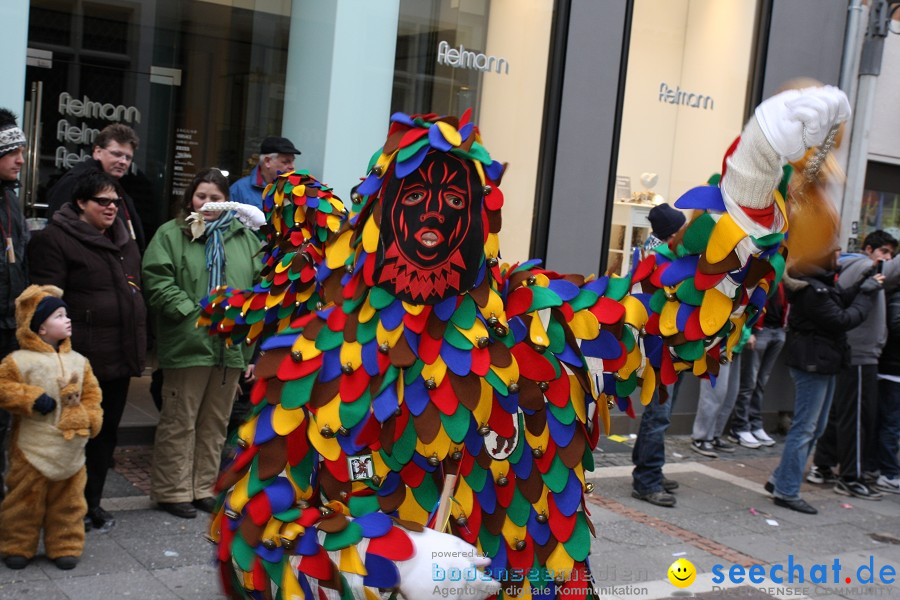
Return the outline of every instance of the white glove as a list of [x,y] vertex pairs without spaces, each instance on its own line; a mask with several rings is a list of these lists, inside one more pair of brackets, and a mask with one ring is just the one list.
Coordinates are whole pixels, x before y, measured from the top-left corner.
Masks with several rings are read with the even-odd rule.
[[458,537],[427,528],[420,532],[407,532],[415,548],[415,554],[411,559],[397,562],[400,578],[399,592],[409,600],[442,599],[449,597],[465,598],[469,600],[482,600],[496,594],[500,589],[500,583],[490,578],[476,568],[488,566],[491,562],[490,558],[479,555],[477,549]]
[[822,86],[782,92],[762,102],[755,110],[755,116],[767,140],[775,151],[782,157],[788,160],[795,160],[801,158],[807,149],[821,145],[827,136],[831,128],[848,119],[851,113],[849,102],[844,92],[833,86]]
[[234,210],[238,219],[243,225],[251,229],[256,230],[267,222],[264,213],[259,209],[254,206],[238,202],[208,202],[201,207],[201,211],[206,212],[219,212],[227,210]]

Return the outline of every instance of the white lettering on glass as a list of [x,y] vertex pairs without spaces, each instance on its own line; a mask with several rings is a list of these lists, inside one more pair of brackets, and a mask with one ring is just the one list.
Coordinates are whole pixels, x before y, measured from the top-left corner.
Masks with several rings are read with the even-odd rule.
[[456,68],[461,68],[486,72],[494,71],[499,74],[509,74],[509,62],[504,58],[500,58],[473,51],[466,50],[462,44],[457,48],[452,48],[447,41],[441,41],[438,45],[437,63]]

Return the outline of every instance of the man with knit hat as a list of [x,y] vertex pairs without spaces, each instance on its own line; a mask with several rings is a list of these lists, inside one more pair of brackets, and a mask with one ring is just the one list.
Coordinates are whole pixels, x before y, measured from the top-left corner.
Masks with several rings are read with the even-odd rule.
[[[671,396],[667,402],[660,403],[655,392],[649,404],[644,407],[632,455],[634,466],[632,496],[658,506],[674,507],[677,499],[671,492],[679,487],[677,482],[663,477],[662,468],[665,463],[665,434],[670,424],[672,406],[675,394],[673,390],[666,390]],[[648,216],[652,229],[644,246],[644,252],[650,252],[655,247],[670,242],[686,223],[685,214],[666,203],[654,207],[649,212]]]
[[[0,258],[0,359],[18,348],[16,340],[15,300],[27,285],[26,246],[30,238],[16,191],[18,176],[24,162],[25,135],[17,125],[15,115],[7,109],[0,109],[0,232],[5,250]],[[9,413],[0,409],[0,500],[4,495],[3,476],[6,464],[6,433],[9,422]]]

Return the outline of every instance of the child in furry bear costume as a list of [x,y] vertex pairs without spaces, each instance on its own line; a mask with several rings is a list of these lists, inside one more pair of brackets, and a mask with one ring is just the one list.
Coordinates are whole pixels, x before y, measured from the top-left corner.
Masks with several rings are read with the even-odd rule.
[[[9,490],[0,508],[0,552],[6,565],[14,570],[24,568],[35,554],[42,528],[47,556],[61,569],[73,569],[84,547],[85,483],[85,449],[88,434],[92,437],[98,433],[102,424],[101,391],[87,359],[70,348],[71,323],[58,287],[31,285],[16,300],[17,338],[21,349],[7,356],[0,364],[0,406],[13,415],[10,443],[10,460],[7,481]],[[74,410],[87,415],[85,431],[65,432],[59,427],[64,412]],[[61,399],[63,390],[67,400],[65,407]]]

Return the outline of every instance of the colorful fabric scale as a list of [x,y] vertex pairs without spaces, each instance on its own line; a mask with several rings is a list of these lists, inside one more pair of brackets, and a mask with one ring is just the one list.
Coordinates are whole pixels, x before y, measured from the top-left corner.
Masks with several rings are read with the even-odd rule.
[[[410,554],[404,528],[431,526],[461,537],[493,560],[487,572],[505,584],[500,597],[592,598],[588,556],[593,528],[584,503],[596,444],[613,404],[632,415],[629,397],[642,382],[641,400],[647,403],[656,385],[673,382],[678,370],[714,376],[741,323],[756,318],[784,262],[778,247],[785,231],[759,239],[747,236],[725,208],[717,187],[696,188],[681,198],[681,207],[703,210],[674,245],[638,262],[628,277],[587,278],[545,271],[535,261],[512,266],[499,263],[502,165],[492,160],[468,118],[395,115],[384,147],[373,156],[368,175],[353,193],[352,211],[341,224],[339,201],[307,174],[287,174],[267,189],[264,204],[269,216],[265,279],[252,291],[220,290],[206,304],[211,332],[236,341],[263,336],[251,415],[239,431],[241,451],[219,480],[225,499],[210,533],[218,543],[224,581],[251,597],[316,597],[316,588],[336,589],[343,597],[377,598],[378,590],[397,586],[395,562]],[[483,244],[478,264],[464,265],[475,276],[472,288],[449,294],[455,271],[438,264],[435,277],[410,283],[397,268],[383,275],[392,255],[384,249],[382,228],[391,210],[400,255],[410,249],[409,264],[432,260],[433,239],[445,237],[438,225],[462,209],[479,212]],[[455,164],[444,155],[457,158],[482,186],[475,190],[428,188],[436,173],[449,181]],[[447,523],[434,522],[447,476],[456,474]],[[405,187],[395,180],[418,177],[424,183]],[[410,303],[397,291],[427,299]],[[408,218],[408,207],[418,207],[420,218]]]

